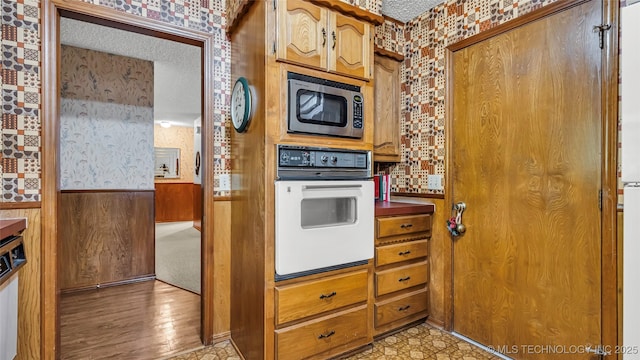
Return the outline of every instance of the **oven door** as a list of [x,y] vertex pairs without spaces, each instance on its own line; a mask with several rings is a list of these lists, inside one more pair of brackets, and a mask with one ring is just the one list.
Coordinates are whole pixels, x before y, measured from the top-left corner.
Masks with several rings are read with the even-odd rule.
[[366,261],[374,256],[374,191],[373,182],[369,180],[346,180],[344,181],[276,181],[275,188],[275,263],[277,277],[287,276],[292,277],[354,265],[353,263]]

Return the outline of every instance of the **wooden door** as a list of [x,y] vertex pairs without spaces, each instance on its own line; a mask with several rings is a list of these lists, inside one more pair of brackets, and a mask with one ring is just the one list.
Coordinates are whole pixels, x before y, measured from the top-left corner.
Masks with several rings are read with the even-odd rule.
[[393,59],[381,56],[375,55],[374,60],[374,102],[375,106],[374,121],[374,157],[375,161],[400,161],[400,97],[399,93],[400,89],[400,62]]
[[[571,355],[572,346],[599,344],[601,340],[601,215],[599,208],[599,196],[601,173],[601,52],[593,26],[601,23],[601,1],[592,0],[454,52],[451,57],[453,69],[451,154],[452,196],[453,202],[464,201],[467,206],[462,218],[467,228],[466,234],[454,239],[453,280],[453,326],[455,332],[486,345],[496,347],[516,359],[593,359],[592,355],[577,350]],[[553,345],[555,351],[563,354],[548,353]]]
[[277,36],[278,46],[278,59],[300,64],[310,67],[314,67],[323,69],[327,69],[327,46],[329,43],[329,29],[327,29],[327,10],[301,0],[288,0],[285,2],[278,2],[278,32]]
[[338,13],[332,12],[329,18],[329,25],[330,31],[328,44],[329,48],[328,70],[345,75],[362,78],[370,78],[372,55],[371,40],[370,36],[371,30],[371,26],[367,23]]

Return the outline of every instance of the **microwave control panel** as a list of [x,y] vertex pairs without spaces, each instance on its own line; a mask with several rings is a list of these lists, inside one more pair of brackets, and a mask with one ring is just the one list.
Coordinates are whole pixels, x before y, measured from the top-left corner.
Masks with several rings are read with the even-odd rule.
[[302,167],[321,168],[326,167],[341,168],[364,169],[368,168],[368,154],[365,152],[362,153],[326,150],[311,150],[303,149],[281,148],[279,152],[279,166],[284,167]]
[[353,98],[353,127],[358,129],[362,129],[363,127],[363,100],[361,95],[354,95]]

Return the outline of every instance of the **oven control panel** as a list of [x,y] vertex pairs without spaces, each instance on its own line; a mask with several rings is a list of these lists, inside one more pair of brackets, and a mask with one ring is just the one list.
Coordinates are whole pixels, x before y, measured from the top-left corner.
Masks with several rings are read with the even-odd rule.
[[279,178],[286,177],[293,175],[300,178],[304,178],[307,176],[315,178],[321,177],[326,178],[365,178],[370,177],[371,164],[371,155],[370,151],[362,150],[355,150],[324,148],[304,147],[298,146],[278,145],[278,174]]

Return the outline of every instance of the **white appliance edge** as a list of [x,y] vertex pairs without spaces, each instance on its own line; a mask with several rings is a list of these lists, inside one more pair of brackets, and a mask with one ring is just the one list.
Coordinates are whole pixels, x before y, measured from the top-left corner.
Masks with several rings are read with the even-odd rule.
[[640,359],[640,333],[640,308],[636,305],[640,303],[640,282],[636,280],[636,274],[640,273],[640,194],[640,107],[638,100],[640,93],[640,43],[637,39],[637,34],[640,34],[640,3],[621,8],[621,59],[620,68],[622,81],[621,85],[622,107],[621,105],[622,137],[621,159],[622,163],[622,180],[624,184],[623,270],[623,341],[624,349],[628,349],[632,352],[622,356],[625,360]]

